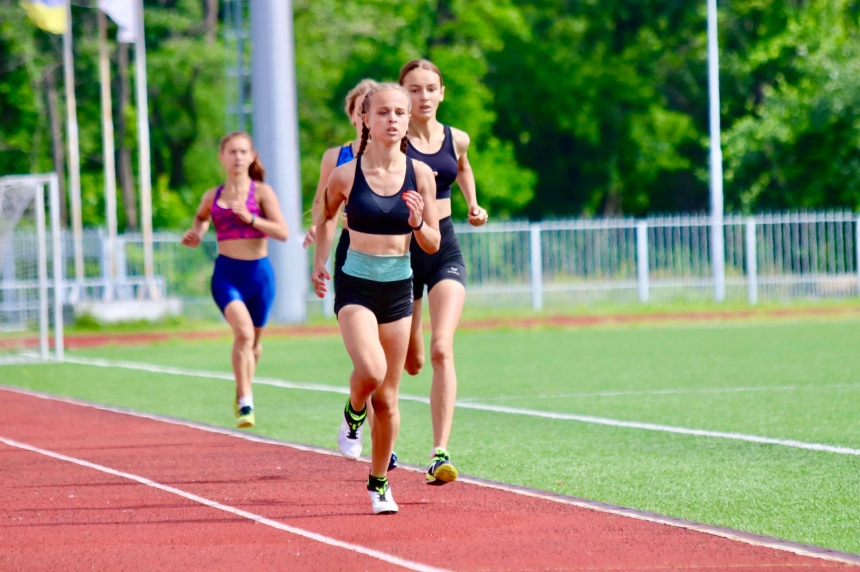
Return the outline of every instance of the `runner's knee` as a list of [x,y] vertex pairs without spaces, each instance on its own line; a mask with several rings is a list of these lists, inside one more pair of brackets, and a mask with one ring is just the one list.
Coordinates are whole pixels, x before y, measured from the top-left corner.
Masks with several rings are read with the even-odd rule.
[[431,344],[431,362],[434,368],[441,366],[447,365],[453,362],[453,343],[448,340],[443,341],[435,340]]
[[365,364],[356,366],[353,373],[355,381],[363,386],[369,386],[372,392],[382,384],[386,373],[386,367],[384,363],[378,364]]
[[375,418],[385,420],[390,419],[397,410],[397,390],[387,390],[383,388],[374,392],[371,399]]
[[243,349],[252,350],[254,347],[254,342],[255,336],[253,328],[249,327],[248,328],[240,327],[235,329],[235,338],[234,342],[235,346]]

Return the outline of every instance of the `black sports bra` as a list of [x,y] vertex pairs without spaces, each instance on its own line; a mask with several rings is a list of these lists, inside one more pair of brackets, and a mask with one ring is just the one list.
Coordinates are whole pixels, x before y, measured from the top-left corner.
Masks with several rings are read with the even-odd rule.
[[456,179],[459,172],[459,166],[450,126],[443,125],[444,133],[444,138],[441,148],[435,153],[426,154],[419,151],[409,142],[407,148],[407,155],[425,163],[434,171],[437,190],[436,199],[447,199],[451,197],[451,188]]
[[401,235],[410,234],[413,230],[408,221],[410,212],[402,194],[407,190],[417,190],[412,158],[406,157],[406,172],[403,185],[396,195],[388,196],[381,196],[372,190],[366,180],[362,171],[361,156],[356,159],[354,183],[348,199],[349,219],[349,230],[370,234],[383,235]]

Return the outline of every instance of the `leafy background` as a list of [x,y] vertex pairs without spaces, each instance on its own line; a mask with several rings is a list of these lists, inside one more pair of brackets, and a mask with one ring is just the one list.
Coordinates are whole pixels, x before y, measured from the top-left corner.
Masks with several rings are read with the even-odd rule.
[[[411,57],[429,57],[442,68],[447,91],[439,119],[469,132],[480,200],[496,218],[539,218],[570,216],[640,216],[660,212],[706,212],[708,196],[708,123],[706,2],[675,0],[294,0],[302,185],[306,208],[316,185],[320,157],[326,148],[348,141],[354,134],[342,111],[343,96],[360,78],[395,79],[400,66]],[[743,213],[782,209],[860,208],[860,4],[846,0],[728,0],[720,1],[721,93],[726,209]],[[223,178],[215,151],[228,122],[225,114],[229,50],[224,43],[218,0],[145,0],[153,170],[154,224],[160,229],[186,226],[201,193]],[[51,102],[61,126],[64,119],[60,39],[34,28],[16,2],[0,2],[0,175],[65,169],[52,153]],[[104,224],[103,186],[95,9],[73,6],[76,91],[81,138],[84,221],[89,227]],[[115,121],[124,120],[128,127],[115,143],[131,157],[131,171],[137,170],[134,98],[119,106],[119,46],[111,40]],[[120,201],[121,228],[134,228],[133,203]],[[463,201],[455,200],[455,215],[464,214]]]

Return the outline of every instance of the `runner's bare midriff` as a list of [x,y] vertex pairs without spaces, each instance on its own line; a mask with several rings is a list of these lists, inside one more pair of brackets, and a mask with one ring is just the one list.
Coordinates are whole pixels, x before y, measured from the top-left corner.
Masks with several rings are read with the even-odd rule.
[[263,238],[249,238],[245,239],[223,240],[218,243],[218,253],[227,257],[240,260],[257,260],[267,256],[267,239]]

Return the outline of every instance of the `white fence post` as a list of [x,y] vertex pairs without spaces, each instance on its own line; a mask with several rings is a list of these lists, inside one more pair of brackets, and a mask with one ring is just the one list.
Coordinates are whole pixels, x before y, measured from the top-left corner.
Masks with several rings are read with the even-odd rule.
[[647,302],[649,298],[649,271],[648,248],[648,229],[647,222],[643,221],[636,222],[637,275],[639,300],[643,303]]
[[531,295],[532,309],[539,312],[543,306],[542,275],[542,270],[543,266],[542,261],[541,238],[541,227],[539,223],[534,223],[530,225],[530,255],[531,277]]
[[127,256],[127,241],[125,236],[119,236],[115,242],[116,254],[115,264],[117,272],[114,287],[119,298],[124,300],[133,297],[127,286],[128,269]]
[[855,262],[855,270],[857,274],[857,278],[858,296],[860,296],[860,217],[857,217],[855,224],[855,241],[854,241],[856,261]]
[[751,305],[757,304],[757,254],[756,231],[756,223],[754,217],[750,217],[746,219],[745,230],[745,247],[748,287],[748,300]]
[[100,226],[97,231],[97,235],[100,242],[100,263],[101,277],[105,285],[102,295],[102,301],[113,301],[114,287],[112,273],[112,264],[114,259],[113,246],[113,242],[108,234],[107,236],[105,232]]
[[64,359],[63,292],[63,261],[60,216],[59,189],[59,179],[57,173],[52,173],[49,178],[49,201],[52,244],[51,248],[53,272],[54,302],[54,328],[55,358],[62,363]]
[[46,185],[41,183],[36,194],[36,220],[38,248],[37,253],[37,265],[39,300],[39,324],[40,356],[42,360],[47,360],[49,356],[49,313],[48,290],[47,242],[45,207],[45,191]]
[[[14,288],[16,278],[15,274],[16,258],[14,235],[4,245],[0,246],[4,251],[0,253],[0,260],[2,260],[2,266],[0,266],[0,289],[3,293],[2,310],[5,313],[11,313],[15,311],[15,306],[18,301],[18,290]],[[20,321],[16,315],[15,322]]]
[[722,303],[725,299],[725,242],[724,237],[725,229],[721,213],[720,216],[713,215],[711,223],[711,262],[713,271],[714,285],[714,300]]

